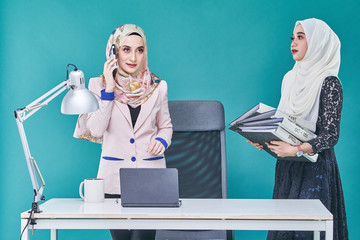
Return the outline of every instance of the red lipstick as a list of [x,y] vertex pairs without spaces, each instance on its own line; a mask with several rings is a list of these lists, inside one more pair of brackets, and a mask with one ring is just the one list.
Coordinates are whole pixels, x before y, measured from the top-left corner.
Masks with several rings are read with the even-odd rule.
[[131,64],[127,63],[127,65],[131,68],[137,67],[135,66],[138,64]]

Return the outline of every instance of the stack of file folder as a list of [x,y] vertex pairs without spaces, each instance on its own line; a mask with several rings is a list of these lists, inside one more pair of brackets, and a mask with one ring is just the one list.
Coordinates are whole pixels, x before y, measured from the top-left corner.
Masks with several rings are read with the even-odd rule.
[[307,154],[303,154],[300,158],[296,156],[292,157],[279,157],[266,146],[265,142],[269,143],[274,140],[283,141],[295,146],[299,145],[316,137],[316,135],[311,131],[303,126],[300,126],[297,122],[301,122],[306,126],[306,121],[299,119],[296,121],[295,117],[284,114],[277,114],[275,117],[276,109],[267,105],[262,103],[259,103],[253,107],[236,119],[230,123],[230,129],[236,132],[253,142],[263,145],[265,151],[266,151],[276,158],[282,160],[313,162],[317,161],[318,154],[311,155]]

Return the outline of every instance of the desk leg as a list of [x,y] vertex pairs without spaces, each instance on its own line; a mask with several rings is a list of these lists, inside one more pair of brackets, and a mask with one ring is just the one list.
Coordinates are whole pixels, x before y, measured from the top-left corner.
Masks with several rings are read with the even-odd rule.
[[320,231],[314,231],[314,238],[312,239],[316,240],[320,240]]
[[[21,219],[21,232],[24,231],[23,234],[21,240],[29,240],[29,230],[28,225],[26,228],[25,227],[26,226],[28,221],[28,219]],[[24,230],[24,229],[24,228],[26,229]]]
[[58,230],[56,229],[52,229],[50,230],[51,232],[51,240],[58,240]]
[[325,236],[325,240],[333,240],[333,221],[326,221],[326,229]]

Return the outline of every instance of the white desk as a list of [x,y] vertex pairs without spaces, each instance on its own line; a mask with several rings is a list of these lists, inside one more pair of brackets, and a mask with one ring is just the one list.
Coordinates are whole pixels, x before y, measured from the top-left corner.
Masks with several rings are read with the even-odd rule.
[[[57,240],[57,229],[156,229],[230,230],[273,230],[296,231],[314,231],[314,239],[320,239],[320,231],[326,231],[326,240],[333,240],[333,219],[332,215],[319,200],[288,200],[258,199],[184,199],[181,208],[122,208],[120,202],[116,203],[115,199],[106,199],[104,203],[85,203],[80,199],[52,199],[40,205],[42,212],[34,215],[37,220],[36,229],[51,229],[51,240]],[[29,212],[22,212],[21,217],[21,230],[25,227],[29,216]],[[29,231],[25,229],[23,239],[29,240]]]

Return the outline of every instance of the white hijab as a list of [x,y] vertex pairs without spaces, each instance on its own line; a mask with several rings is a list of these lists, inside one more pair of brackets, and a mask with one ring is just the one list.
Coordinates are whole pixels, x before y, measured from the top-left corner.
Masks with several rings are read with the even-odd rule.
[[308,48],[304,57],[301,61],[297,61],[292,69],[285,75],[282,83],[281,96],[280,102],[278,106],[278,111],[285,113],[310,122],[311,127],[307,126],[311,130],[315,132],[319,109],[320,93],[324,79],[329,76],[337,76],[339,71],[340,63],[340,41],[337,36],[327,24],[319,19],[312,18],[296,22],[295,27],[301,23],[304,30],[307,41]]

